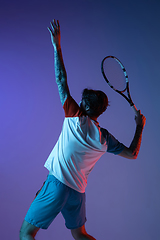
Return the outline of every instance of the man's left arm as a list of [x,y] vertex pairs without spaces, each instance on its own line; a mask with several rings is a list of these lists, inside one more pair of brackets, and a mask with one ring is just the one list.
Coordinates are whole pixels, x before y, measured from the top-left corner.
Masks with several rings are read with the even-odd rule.
[[67,98],[70,94],[69,89],[67,82],[67,75],[66,70],[64,64],[61,47],[60,40],[61,36],[60,35],[60,28],[59,21],[56,22],[54,19],[52,23],[51,21],[51,28],[48,28],[49,31],[51,35],[51,39],[54,49],[54,59],[55,73],[56,81],[58,88],[59,93],[61,102],[63,106]]

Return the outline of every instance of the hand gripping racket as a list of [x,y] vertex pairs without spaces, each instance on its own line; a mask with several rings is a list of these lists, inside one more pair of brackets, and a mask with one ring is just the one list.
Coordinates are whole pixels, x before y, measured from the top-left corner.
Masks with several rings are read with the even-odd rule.
[[[101,66],[101,70],[104,78],[110,87],[115,91],[124,97],[128,102],[134,111],[136,116],[137,116],[137,109],[131,98],[130,92],[129,89],[129,82],[127,73],[125,68],[118,58],[117,58],[113,56],[106,56],[102,61]],[[127,95],[127,96],[124,94],[125,92]]]

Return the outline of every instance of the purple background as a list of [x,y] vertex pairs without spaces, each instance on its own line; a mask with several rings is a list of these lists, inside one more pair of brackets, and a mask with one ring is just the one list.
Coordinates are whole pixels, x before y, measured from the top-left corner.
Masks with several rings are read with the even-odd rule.
[[[87,221],[86,225],[87,231],[99,240],[111,239],[116,240],[159,240],[160,234],[160,190],[159,132],[160,112],[159,102],[160,98],[159,88],[160,84],[160,62],[159,58],[160,52],[160,2],[156,0],[114,0],[110,1],[104,0],[52,0],[38,1],[34,0],[22,1],[7,1],[1,1],[0,10],[0,143],[0,176],[1,190],[0,199],[1,239],[18,239],[19,229],[36,191],[40,188],[48,172],[43,166],[60,133],[63,121],[64,113],[60,102],[54,75],[53,56],[53,51],[47,26],[53,18],[59,19],[61,27],[61,42],[65,64],[68,76],[68,82],[72,96],[79,102],[83,88],[87,87],[104,90],[108,96],[111,105],[108,109],[99,119],[100,125],[107,128],[113,135],[126,145],[129,146],[135,131],[134,113],[124,99],[110,89],[103,79],[100,68],[101,60],[107,55],[114,55],[121,59],[129,74],[131,93],[133,99],[137,107],[142,110],[147,119],[141,149],[137,160],[131,161],[108,153],[99,160],[89,178],[86,191],[87,197]],[[37,234],[37,239],[54,239],[71,240],[71,233],[65,227],[61,213],[52,224],[47,231],[42,230]]]

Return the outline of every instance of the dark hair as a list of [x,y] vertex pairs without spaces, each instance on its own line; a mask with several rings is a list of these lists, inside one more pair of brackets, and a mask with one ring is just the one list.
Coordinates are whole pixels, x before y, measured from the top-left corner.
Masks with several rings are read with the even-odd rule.
[[88,89],[87,88],[83,90],[82,95],[82,100],[85,100],[85,102],[89,107],[89,111],[87,112],[89,116],[94,117],[92,116],[97,117],[103,113],[107,108],[108,104],[108,98],[105,93],[99,90],[96,90]]

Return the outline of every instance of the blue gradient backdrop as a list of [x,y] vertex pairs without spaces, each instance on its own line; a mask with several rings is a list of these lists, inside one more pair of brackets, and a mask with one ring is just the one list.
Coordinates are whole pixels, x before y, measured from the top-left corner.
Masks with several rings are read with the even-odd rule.
[[[1,186],[0,201],[1,239],[7,240],[11,239],[18,240],[19,229],[36,191],[40,188],[47,175],[47,171],[43,166],[60,133],[64,116],[57,89],[54,76],[53,51],[47,26],[53,18],[59,19],[61,27],[61,42],[65,64],[68,76],[68,82],[72,96],[79,102],[83,88],[87,87],[104,90],[108,96],[110,103],[110,107],[99,119],[101,126],[105,127],[122,142],[128,146],[133,138],[135,129],[134,114],[126,101],[110,89],[103,79],[100,69],[101,60],[107,55],[114,55],[121,59],[129,74],[131,94],[136,105],[147,118],[141,149],[137,160],[131,161],[109,154],[104,155],[96,165],[88,180],[87,195],[87,221],[86,225],[87,231],[99,240],[160,240],[160,234],[160,164],[159,153],[160,91],[160,62],[159,58],[160,52],[160,0],[114,0],[110,1],[98,0],[49,0],[7,1],[2,0],[0,4],[0,136],[0,182]],[[37,239],[54,239],[71,240],[71,233],[65,227],[63,218],[60,214],[46,232],[42,230],[37,234]]]

